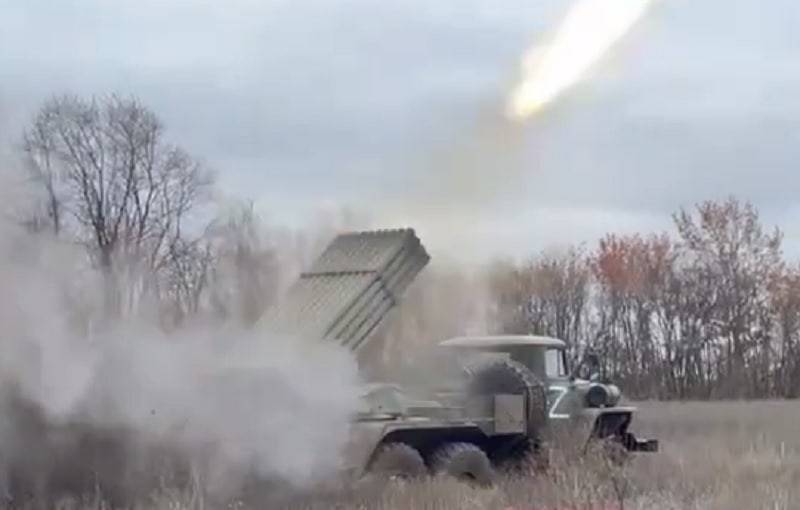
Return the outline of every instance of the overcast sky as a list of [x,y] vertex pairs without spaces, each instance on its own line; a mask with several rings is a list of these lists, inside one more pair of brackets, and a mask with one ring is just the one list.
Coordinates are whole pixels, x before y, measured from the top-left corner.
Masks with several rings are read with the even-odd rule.
[[4,144],[17,139],[22,126],[45,97],[59,92],[135,94],[162,117],[170,136],[216,169],[226,193],[253,199],[273,221],[299,223],[328,207],[346,203],[374,219],[374,226],[416,226],[435,254],[457,254],[472,259],[503,252],[514,254],[577,241],[591,241],[607,231],[644,231],[669,227],[669,213],[696,201],[736,194],[757,204],[767,220],[787,230],[787,252],[800,256],[800,181],[797,176],[800,147],[800,4],[794,0],[660,0],[623,46],[558,103],[524,127],[507,126],[498,120],[503,100],[516,77],[518,61],[524,50],[556,27],[570,4],[567,0],[410,0],[391,2],[368,0],[107,1],[95,0],[0,0],[0,134]]

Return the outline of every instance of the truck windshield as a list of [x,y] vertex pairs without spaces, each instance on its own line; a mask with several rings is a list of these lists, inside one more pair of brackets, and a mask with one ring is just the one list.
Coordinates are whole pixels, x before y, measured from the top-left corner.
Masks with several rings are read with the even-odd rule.
[[548,377],[558,378],[559,377],[563,377],[567,376],[564,358],[564,352],[560,349],[548,349],[545,354],[545,358],[546,372]]

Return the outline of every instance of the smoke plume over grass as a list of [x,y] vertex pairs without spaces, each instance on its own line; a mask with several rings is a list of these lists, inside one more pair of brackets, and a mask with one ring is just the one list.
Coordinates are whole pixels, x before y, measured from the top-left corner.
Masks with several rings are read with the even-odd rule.
[[[203,478],[205,489],[226,495],[254,476],[297,487],[313,484],[335,474],[357,396],[357,369],[348,352],[306,339],[280,338],[233,323],[204,324],[167,334],[153,321],[132,317],[112,319],[102,314],[102,278],[86,260],[84,250],[19,228],[7,213],[0,222],[0,388],[3,406],[0,413],[0,486],[7,497],[16,499],[44,492],[58,497],[58,491],[88,490],[98,482],[101,490],[136,490],[144,484],[155,483],[169,460],[176,461],[176,471]],[[4,194],[15,187],[3,186]],[[7,173],[1,182],[10,184]]]

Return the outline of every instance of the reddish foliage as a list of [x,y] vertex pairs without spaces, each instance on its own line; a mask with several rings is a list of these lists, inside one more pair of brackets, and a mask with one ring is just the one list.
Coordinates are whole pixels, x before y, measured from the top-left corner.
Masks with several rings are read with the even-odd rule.
[[600,240],[596,253],[591,258],[591,266],[594,274],[598,281],[614,292],[639,294],[645,292],[665,276],[667,268],[671,265],[673,257],[673,246],[666,235],[655,235],[644,239],[641,235],[620,236],[610,234]]

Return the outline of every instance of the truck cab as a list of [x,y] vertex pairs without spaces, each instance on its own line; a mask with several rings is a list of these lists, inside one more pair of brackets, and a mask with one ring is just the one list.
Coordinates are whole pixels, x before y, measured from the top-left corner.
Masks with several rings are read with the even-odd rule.
[[[545,336],[519,335],[502,335],[498,336],[477,336],[453,338],[440,343],[440,346],[458,350],[457,356],[466,364],[478,366],[486,360],[494,358],[507,359],[522,365],[533,374],[545,387],[547,398],[547,434],[550,440],[561,442],[565,439],[574,445],[577,429],[581,429],[587,441],[600,440],[617,444],[630,452],[656,452],[659,447],[657,440],[642,440],[635,437],[629,429],[636,411],[635,407],[621,405],[622,393],[616,385],[600,380],[598,368],[599,362],[594,355],[589,354],[575,370],[570,369],[567,354],[567,345],[563,340]],[[578,373],[581,368],[590,371],[586,378],[580,378]]]

